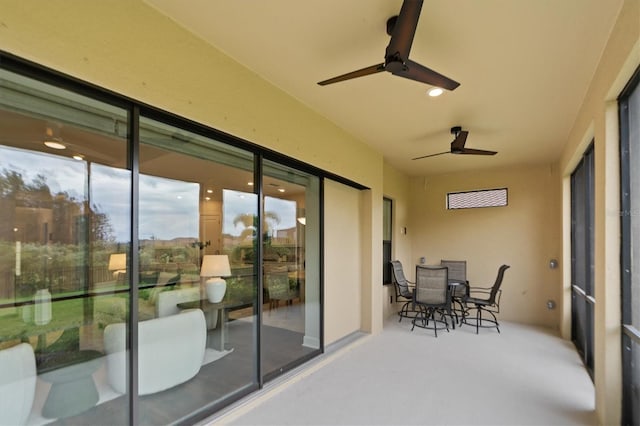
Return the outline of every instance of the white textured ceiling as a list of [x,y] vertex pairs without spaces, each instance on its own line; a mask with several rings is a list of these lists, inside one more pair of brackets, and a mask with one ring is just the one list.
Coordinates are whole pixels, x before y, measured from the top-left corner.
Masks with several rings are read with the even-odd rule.
[[[556,161],[568,136],[621,6],[623,0],[425,0],[409,58],[462,83],[460,87],[437,98],[426,97],[427,85],[394,76],[386,72],[322,87],[317,85],[319,81],[384,61],[384,52],[389,40],[384,27],[388,18],[399,13],[402,0],[191,0],[186,3],[173,0],[144,0],[150,5],[336,124],[355,137],[382,153],[390,164],[412,176]],[[448,150],[453,137],[449,128],[458,125],[469,131],[466,147],[499,151],[496,156],[462,156],[450,154],[414,161],[410,158]]]

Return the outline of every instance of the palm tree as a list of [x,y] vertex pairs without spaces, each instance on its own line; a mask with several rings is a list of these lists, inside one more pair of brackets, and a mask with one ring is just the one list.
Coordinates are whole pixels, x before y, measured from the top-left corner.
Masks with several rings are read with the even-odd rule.
[[[253,238],[257,237],[258,221],[258,216],[250,213],[243,213],[236,216],[233,221],[234,227],[241,223],[244,227],[244,228],[240,235],[240,239],[243,240],[249,236]],[[264,215],[265,216],[263,224],[263,235],[265,243],[269,241],[272,227],[270,224],[276,225],[280,223],[280,218],[278,214],[274,212],[267,211]]]

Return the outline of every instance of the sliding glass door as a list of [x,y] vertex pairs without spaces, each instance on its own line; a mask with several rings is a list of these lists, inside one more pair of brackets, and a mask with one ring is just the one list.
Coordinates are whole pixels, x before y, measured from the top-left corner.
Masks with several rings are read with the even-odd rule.
[[131,257],[132,174],[128,164],[128,113],[125,109],[48,85],[5,70],[0,70],[0,387],[1,397],[0,424],[41,424],[61,418],[82,418],[86,424],[106,423],[94,406],[117,400],[121,409],[109,412],[108,423],[125,424],[129,416],[128,387],[117,393],[107,384],[110,373],[126,381],[131,372],[126,362],[107,370],[104,338],[105,326],[118,323],[125,329],[130,325],[130,286],[128,261]]
[[160,424],[194,423],[255,390],[265,382],[320,353],[322,346],[321,285],[321,179],[314,169],[209,128],[22,64],[3,59],[0,75],[0,424],[38,425],[55,421],[67,424]]
[[320,256],[319,228],[320,222],[319,193],[319,177],[271,161],[265,160],[263,164],[262,200],[263,218],[261,234],[262,246],[263,283],[262,348],[262,370],[265,381],[300,363],[319,351],[321,342],[320,335]]
[[[138,368],[140,372],[139,395],[150,395],[140,400],[140,424],[161,424],[188,418],[193,412],[216,406],[229,395],[257,383],[255,358],[257,354],[256,304],[257,284],[254,256],[249,255],[254,249],[254,238],[243,226],[242,217],[258,218],[258,197],[253,193],[254,173],[254,156],[249,152],[223,144],[210,138],[142,116],[140,123],[138,219],[138,260],[140,281],[138,285]],[[167,341],[163,350],[173,353],[172,368],[195,371],[195,375],[183,384],[177,379],[167,391],[144,383],[160,372],[148,370],[145,364],[157,362],[158,341],[151,338],[152,332],[161,333]],[[202,311],[205,339],[199,341],[193,325],[182,328],[179,323],[171,324],[172,319],[194,309]],[[158,331],[147,327],[149,322],[164,319]],[[162,396],[150,396],[159,390],[163,390]],[[216,287],[222,288],[218,295],[214,294]]]

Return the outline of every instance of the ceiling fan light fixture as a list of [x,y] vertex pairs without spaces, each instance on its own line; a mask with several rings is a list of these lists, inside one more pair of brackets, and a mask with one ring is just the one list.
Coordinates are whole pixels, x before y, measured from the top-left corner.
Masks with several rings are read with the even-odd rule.
[[58,141],[54,140],[47,140],[43,142],[45,146],[49,147],[49,148],[58,150],[62,150],[66,149],[66,145]]
[[428,95],[431,97],[437,97],[443,94],[444,92],[443,88],[435,87],[428,91]]

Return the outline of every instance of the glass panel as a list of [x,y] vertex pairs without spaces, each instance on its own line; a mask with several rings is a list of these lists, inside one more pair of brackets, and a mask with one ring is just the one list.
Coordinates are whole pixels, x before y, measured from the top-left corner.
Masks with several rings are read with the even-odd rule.
[[391,268],[390,261],[391,263],[392,239],[392,200],[383,197],[383,284],[391,283]]
[[264,207],[263,244],[264,297],[262,333],[263,351],[262,365],[265,376],[269,378],[294,365],[303,358],[319,350],[321,342],[320,336],[319,233],[320,226],[319,205],[319,178],[269,161],[264,161],[263,168]]
[[164,424],[182,421],[195,413],[211,408],[241,389],[257,383],[256,319],[257,305],[257,281],[255,272],[254,219],[258,213],[258,197],[253,192],[253,155],[202,136],[141,117],[139,200],[140,283],[138,303],[141,321],[139,325],[139,384],[141,424]]
[[[109,335],[115,329],[127,329],[129,284],[126,259],[130,256],[131,175],[127,168],[126,111],[0,69],[0,396],[3,408],[0,412],[0,424],[42,424],[56,419],[75,424],[124,424],[128,422],[127,351],[123,339],[110,346]],[[111,350],[123,355],[117,359],[106,356]],[[122,386],[112,388],[113,380]]]
[[383,197],[383,241],[391,241],[392,237],[392,200]]
[[585,173],[584,162],[581,162],[579,167],[572,176],[572,263],[573,267],[572,276],[572,283],[585,291],[587,287],[587,270],[585,264],[587,260],[587,216],[585,194]]

